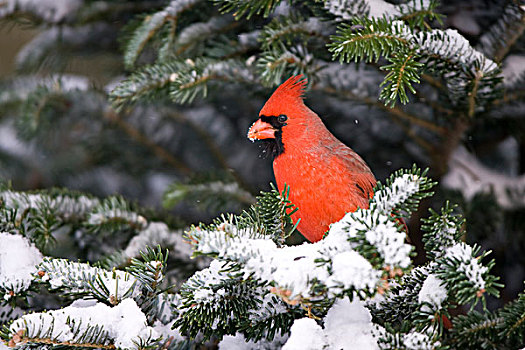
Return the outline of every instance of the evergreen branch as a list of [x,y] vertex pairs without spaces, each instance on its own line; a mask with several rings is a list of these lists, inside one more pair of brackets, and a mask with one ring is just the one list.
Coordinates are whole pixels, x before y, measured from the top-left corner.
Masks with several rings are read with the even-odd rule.
[[[253,219],[242,225],[243,220],[231,218],[210,227],[193,228],[188,234],[188,238],[194,246],[197,253],[213,255],[228,261],[233,261],[243,265],[243,269],[264,281],[273,282],[292,303],[305,303],[321,295],[331,299],[339,295],[362,296],[374,294],[384,268],[393,271],[409,267],[411,246],[404,244],[405,232],[399,232],[390,214],[394,207],[407,212],[413,208],[431,183],[416,169],[411,171],[396,173],[394,181],[389,182],[390,187],[380,188],[376,193],[370,210],[359,209],[355,212],[347,214],[341,221],[332,225],[328,237],[314,244],[298,247],[279,247],[253,225]],[[293,271],[298,275],[290,276],[288,271]],[[254,207],[255,213],[261,212]]]
[[134,66],[137,59],[143,50],[145,46],[155,34],[166,22],[169,15],[167,11],[163,10],[145,18],[142,24],[136,29],[126,45],[124,52],[124,65],[130,69]]
[[504,322],[504,318],[503,318],[491,313],[481,313],[474,310],[465,315],[459,315],[454,320],[452,330],[452,336],[450,340],[451,344],[458,348],[477,349],[498,349],[497,345],[501,339],[494,339],[492,335],[495,329],[500,328]]
[[284,76],[291,75],[297,75],[301,74],[307,77],[314,77],[316,72],[320,69],[314,57],[304,45],[299,44],[289,48],[282,46],[279,48],[275,47],[268,51],[263,52],[256,63],[261,80],[264,85],[271,86],[279,84],[283,79]]
[[501,62],[515,42],[518,40],[525,30],[525,8],[517,3],[510,3],[505,9],[502,15],[494,25],[480,38],[479,48],[486,56],[493,58],[495,62]]
[[412,36],[409,30],[400,22],[391,23],[386,19],[375,19],[357,18],[352,21],[352,25],[348,24],[339,25],[336,35],[331,36],[331,43],[328,44],[329,51],[332,52],[332,60],[339,58],[340,63],[353,61],[358,62],[364,60],[367,62],[378,61],[381,56],[389,56],[394,52],[399,53],[403,52],[409,47]]
[[185,282],[181,289],[181,299],[180,315],[173,325],[183,333],[187,333],[194,337],[198,334],[202,334],[206,340],[213,335],[228,334],[251,327],[249,334],[256,339],[264,337],[272,338],[276,331],[282,331],[293,322],[293,314],[286,314],[287,310],[278,299],[264,305],[276,313],[285,316],[282,321],[273,325],[270,330],[260,325],[255,329],[254,319],[259,315],[254,315],[259,309],[260,298],[268,294],[268,287],[262,282],[252,278],[244,279],[238,271],[238,266],[230,264],[224,264],[214,259],[208,269],[197,272]]
[[[205,41],[210,39],[218,35],[222,32],[228,31],[239,25],[239,22],[233,21],[233,18],[229,15],[213,17],[208,22],[200,22],[192,24],[182,30],[179,34],[175,43],[175,55],[178,56],[191,52],[193,48],[197,47]],[[204,52],[204,49],[199,50]]]
[[239,20],[246,15],[246,19],[250,19],[254,15],[258,15],[262,14],[264,17],[268,17],[275,9],[282,0],[214,0],[215,4],[220,7],[220,12],[234,12],[233,15]]
[[385,104],[390,104],[390,107],[394,107],[396,99],[399,97],[401,103],[405,104],[408,103],[408,98],[406,93],[406,89],[409,89],[414,95],[416,92],[411,83],[420,83],[419,71],[424,65],[416,61],[417,56],[413,54],[408,55],[404,56],[393,55],[390,59],[391,64],[381,67],[381,69],[389,71],[381,85],[385,85],[380,94],[379,99],[385,101]]
[[[499,97],[502,93],[501,72],[496,64],[471,47],[467,40],[454,30],[448,29],[446,31],[436,30],[428,32],[421,32],[414,36],[414,42],[417,48],[417,52],[424,57],[423,62],[427,71],[438,70],[444,75],[447,71],[447,86],[448,94],[453,103],[457,104],[464,103],[467,99],[467,106],[476,111],[481,109],[490,101]],[[471,96],[471,100],[468,102],[467,96]],[[477,90],[473,94],[473,89]]]
[[71,295],[90,295],[102,301],[115,305],[125,298],[134,295],[136,287],[136,279],[129,274],[122,271],[113,270],[112,272],[99,268],[90,266],[88,263],[74,263],[64,259],[45,258],[38,267],[37,280],[49,285],[51,290],[60,290]]
[[94,232],[106,229],[108,226],[114,229],[123,230],[127,228],[138,231],[144,228],[147,224],[147,220],[142,216],[131,210],[130,206],[122,197],[112,196],[103,200],[96,206],[92,210],[88,215],[86,225]]
[[245,64],[237,60],[230,59],[225,61],[201,58],[195,61],[187,60],[185,69],[176,73],[171,76],[170,89],[170,96],[176,103],[188,103],[193,101],[199,94],[206,98],[208,88],[208,84],[218,81],[251,82],[255,80],[252,73]]
[[515,301],[510,302],[501,309],[496,311],[497,314],[502,321],[497,326],[499,337],[507,343],[511,347],[517,347],[525,341],[524,331],[525,327],[525,294],[522,292]]
[[250,193],[240,188],[238,182],[233,182],[211,181],[213,182],[195,183],[197,184],[190,183],[188,184],[177,182],[171,185],[166,191],[163,196],[163,206],[166,208],[172,208],[182,201],[187,200],[196,201],[199,206],[206,210],[219,210],[230,207],[249,205],[254,203],[255,199]]
[[28,343],[39,344],[43,344],[55,346],[65,346],[75,348],[83,348],[106,349],[116,349],[115,345],[104,345],[96,343],[76,343],[67,341],[63,342],[47,338],[27,337],[14,335],[7,345],[10,347],[19,347],[23,345]]
[[189,166],[173,156],[173,155],[164,148],[156,144],[129,123],[125,121],[119,116],[117,112],[111,110],[106,113],[105,117],[116,124],[120,128],[124,130],[130,137],[152,151],[157,157],[173,167],[183,174],[188,176],[193,172]]
[[[98,344],[100,348],[107,347],[137,349],[152,345],[158,341],[156,330],[146,325],[146,318],[132,299],[125,299],[119,305],[112,307],[99,303],[84,307],[72,305],[62,309],[47,312],[27,314],[13,322],[8,329],[3,330],[2,337],[10,342],[13,346],[33,340],[38,344],[67,344],[71,346],[82,346],[79,344]],[[129,334],[129,329],[133,329],[136,331]]]
[[498,296],[499,292],[497,288],[503,286],[496,282],[499,278],[489,274],[490,270],[495,264],[493,260],[489,261],[484,267],[481,263],[481,259],[488,255],[489,251],[478,256],[480,248],[476,246],[472,247],[462,242],[445,249],[442,255],[436,261],[438,267],[436,273],[437,276],[446,283],[448,289],[456,301],[460,304],[465,304],[474,301],[473,306],[481,299],[485,306],[484,294],[486,293]]
[[125,65],[129,68],[133,67],[137,59],[143,50],[145,46],[158,31],[164,26],[166,22],[177,18],[183,12],[196,5],[201,0],[171,0],[168,6],[161,11],[157,12],[150,16],[146,17],[142,24],[136,29],[127,44],[125,49],[124,60]]
[[162,37],[161,40],[162,44],[158,51],[158,61],[164,62],[168,60],[172,53],[175,42],[177,30],[177,17],[170,17],[167,21],[168,30],[168,34]]
[[264,27],[258,39],[261,43],[261,48],[266,51],[270,50],[276,46],[278,47],[284,43],[288,46],[291,46],[296,39],[302,38],[304,42],[315,37],[326,38],[327,26],[317,18],[313,17],[306,19],[291,16],[293,17],[283,17],[275,18],[274,20]]
[[435,259],[443,254],[443,249],[451,247],[456,244],[459,243],[464,233],[463,228],[465,221],[460,215],[453,213],[456,206],[453,206],[447,201],[439,214],[430,208],[431,217],[422,219],[423,224],[421,228],[423,232],[423,240],[425,247],[425,251],[429,259]]
[[408,2],[397,6],[396,7],[399,11],[397,18],[407,23],[412,28],[419,28],[423,30],[431,30],[430,26],[426,21],[436,21],[442,24],[442,18],[443,16],[436,12],[436,8],[439,6],[439,2],[434,0],[427,1],[423,0],[412,0]]
[[117,111],[121,111],[126,104],[133,104],[140,100],[147,100],[157,96],[158,97],[159,93],[166,92],[169,85],[175,78],[180,71],[187,70],[187,65],[182,61],[176,60],[172,60],[168,63],[159,63],[149,66],[143,68],[134,73],[129,77],[118,84],[109,94],[109,99],[113,106]]
[[374,192],[374,196],[370,201],[370,205],[376,205],[378,210],[386,214],[393,213],[407,217],[416,210],[419,203],[422,199],[433,195],[433,192],[428,191],[437,183],[426,177],[428,169],[422,172],[414,165],[411,170],[400,169],[387,178],[384,185],[379,182],[376,186]]

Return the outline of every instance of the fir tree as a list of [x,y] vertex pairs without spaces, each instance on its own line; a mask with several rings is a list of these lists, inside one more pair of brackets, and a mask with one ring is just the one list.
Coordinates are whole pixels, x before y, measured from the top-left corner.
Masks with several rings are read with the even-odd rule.
[[[47,1],[6,0],[0,10],[4,23],[24,22],[39,29],[39,34],[17,53],[17,71],[1,81],[0,159],[5,183],[0,194],[0,336],[7,346],[22,348],[184,349],[197,347],[284,349],[380,348],[385,349],[517,349],[525,347],[523,276],[511,269],[522,263],[524,194],[523,108],[525,3],[515,0],[493,2],[485,13],[476,2],[468,15],[470,27],[458,20],[459,2],[358,0],[281,1],[277,0]],[[334,223],[322,242],[301,244],[290,216],[295,207],[288,199],[289,187],[281,194],[273,187],[257,195],[255,188],[266,187],[270,177],[251,175],[271,166],[256,159],[256,148],[247,146],[246,131],[271,89],[293,74],[304,74],[310,82],[308,96],[337,136],[357,148],[383,182],[377,186],[368,210],[359,210]],[[92,56],[103,53],[118,66],[101,84],[67,71],[71,54]],[[143,208],[162,201],[167,211]],[[401,217],[410,223],[408,232],[398,224]]]

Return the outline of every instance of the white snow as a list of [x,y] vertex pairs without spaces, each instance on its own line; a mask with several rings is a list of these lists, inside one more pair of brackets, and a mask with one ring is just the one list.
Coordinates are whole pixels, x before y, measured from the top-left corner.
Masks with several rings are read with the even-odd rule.
[[447,248],[445,252],[445,257],[454,260],[458,260],[460,263],[458,270],[464,273],[472,284],[479,290],[483,290],[485,286],[485,281],[482,276],[482,275],[488,271],[487,267],[481,265],[478,259],[472,256],[473,252],[472,247],[466,244],[467,243],[460,242],[451,247]]
[[138,349],[136,342],[142,339],[155,338],[159,336],[155,330],[147,325],[146,317],[132,298],[123,300],[118,306],[110,307],[101,303],[85,307],[69,306],[65,308],[42,313],[36,313],[25,315],[13,322],[9,329],[13,333],[26,329],[25,336],[34,337],[40,329],[49,330],[49,338],[59,342],[74,342],[77,337],[75,329],[79,329],[79,335],[86,331],[88,327],[101,326],[108,334],[109,340],[114,343],[117,348]]
[[[434,29],[433,31],[421,32],[414,37],[421,51],[433,53],[449,58],[452,62],[464,65],[470,67],[474,70],[475,63],[479,64],[479,69],[483,74],[497,69],[497,64],[472,47],[466,38],[461,35],[456,29],[448,29],[444,31],[439,29]],[[440,44],[436,44],[438,40]]]
[[382,17],[385,15],[389,16],[393,16],[399,14],[399,10],[394,5],[387,2],[383,0],[367,0],[368,3],[370,7],[369,16],[369,17],[378,18]]
[[395,206],[405,201],[419,191],[420,183],[420,179],[417,175],[405,174],[396,178],[391,185],[376,193],[375,192],[373,200],[377,205],[378,209],[385,213],[390,213]]
[[291,333],[290,337],[286,343],[282,348],[282,350],[317,350],[326,348],[328,343],[322,327],[317,324],[315,320],[308,318],[303,318],[295,321],[291,328]]
[[325,333],[330,349],[345,349],[349,350],[354,349],[367,350],[378,349],[377,341],[373,334],[374,325],[372,323],[372,317],[368,309],[366,309],[363,302],[355,300],[351,302],[346,298],[337,300],[324,318],[325,328]]
[[341,293],[346,289],[355,288],[359,290],[374,290],[377,282],[380,277],[381,273],[373,269],[372,265],[363,257],[355,251],[348,251],[335,255],[332,259],[332,267],[333,273],[326,280],[327,287],[332,288],[335,293]]
[[[25,290],[29,287],[33,278],[32,274],[38,271],[36,266],[42,261],[43,257],[39,250],[23,236],[4,232],[0,232],[0,287],[15,294]],[[11,295],[7,294],[2,298],[9,299]]]
[[444,284],[442,280],[437,277],[433,274],[429,274],[425,280],[420,291],[418,295],[418,303],[421,304],[425,302],[432,305],[432,309],[427,305],[423,305],[421,309],[429,312],[433,310],[439,310],[443,302],[447,297],[447,291]]
[[192,280],[199,281],[203,282],[196,291],[193,298],[197,302],[208,302],[212,299],[219,298],[224,294],[224,290],[218,290],[216,291],[212,290],[212,287],[220,283],[224,280],[228,278],[226,273],[221,271],[225,268],[225,263],[218,260],[213,260],[208,268],[200,271],[196,272],[192,278]]
[[364,307],[364,303],[360,301],[355,301],[351,302],[346,298],[342,299],[338,299],[330,309],[324,319],[324,329],[320,326],[313,319],[307,318],[300,319],[295,321],[291,329],[291,335],[288,341],[282,349],[285,350],[315,350],[324,349],[351,350],[355,349],[364,350],[372,350],[379,349],[374,334],[375,327],[372,322],[372,318],[370,312]]
[[[147,226],[131,239],[124,251],[125,256],[132,258],[140,256],[140,251],[145,251],[146,246],[150,246],[150,247],[159,245],[163,246],[178,247],[181,242],[182,230],[171,231],[165,223],[159,222],[150,222]],[[188,248],[187,258],[191,255]]]

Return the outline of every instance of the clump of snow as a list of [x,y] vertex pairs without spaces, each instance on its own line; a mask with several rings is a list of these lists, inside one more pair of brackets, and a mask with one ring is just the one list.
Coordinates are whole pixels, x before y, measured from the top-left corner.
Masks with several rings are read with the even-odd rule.
[[197,302],[205,301],[208,302],[212,299],[219,298],[225,294],[224,288],[216,290],[213,289],[213,286],[219,284],[223,281],[228,278],[227,273],[223,272],[224,268],[224,263],[217,260],[213,260],[208,268],[197,272],[194,275],[187,283],[191,283],[191,281],[198,281],[199,285],[197,290],[195,291],[193,299]]
[[[479,69],[482,73],[488,73],[498,68],[497,64],[472,47],[466,38],[461,35],[456,29],[448,29],[444,31],[439,29],[435,29],[431,31],[417,33],[415,37],[417,43],[420,51],[438,54],[440,56],[446,57],[455,63],[464,65],[468,67],[474,67],[477,62]],[[438,40],[440,44],[436,44]]]
[[463,242],[460,242],[451,247],[447,248],[444,257],[454,261],[458,261],[459,263],[457,270],[463,272],[471,283],[479,290],[483,290],[485,287],[485,281],[482,276],[488,271],[487,267],[480,264],[479,259],[473,256],[473,252],[472,247]]
[[358,349],[363,350],[374,349],[378,349],[377,342],[374,336],[374,326],[372,323],[372,317],[368,309],[365,307],[363,302],[355,300],[351,302],[346,298],[337,300],[324,318],[325,328],[325,333],[329,344],[329,348],[334,349]]
[[316,350],[326,348],[328,342],[322,328],[317,324],[315,320],[308,318],[303,318],[295,321],[291,328],[291,333],[290,337],[286,343],[282,348],[282,350],[297,350],[301,349],[308,350]]
[[397,177],[390,186],[386,187],[374,194],[373,202],[376,203],[378,209],[385,213],[390,213],[394,207],[404,202],[420,190],[420,179],[417,175],[409,174],[404,174],[404,175]]
[[8,300],[13,292],[13,295],[25,290],[29,287],[33,279],[33,275],[37,270],[36,266],[42,261],[43,256],[37,248],[24,237],[20,235],[1,232],[0,235],[0,288],[10,292],[3,297]]
[[113,343],[117,348],[138,349],[137,343],[142,339],[146,340],[158,337],[158,333],[151,327],[147,326],[147,319],[133,299],[124,299],[118,306],[110,307],[101,303],[84,307],[70,306],[62,309],[41,313],[36,313],[25,315],[13,322],[9,329],[13,334],[25,329],[24,337],[36,337],[42,331],[46,332],[47,337],[58,342],[76,342],[79,334],[90,331],[95,327],[102,328],[108,335],[100,339],[101,344]]
[[125,255],[130,258],[139,256],[140,251],[145,251],[146,246],[155,246],[157,245],[174,247],[179,245],[177,244],[183,240],[181,239],[176,239],[182,235],[181,230],[175,232],[171,231],[165,223],[159,222],[150,222],[147,226],[131,239],[124,251]]
[[[422,287],[418,295],[418,304],[427,303],[432,305],[432,310],[439,310],[443,302],[447,297],[447,291],[444,284],[442,280],[437,277],[433,274],[429,274],[423,283]],[[428,305],[423,305],[422,311],[432,311]]]
[[387,2],[383,0],[367,0],[368,3],[370,8],[369,15],[369,17],[378,18],[380,18],[384,16],[384,15],[389,16],[393,16],[399,14],[399,10],[394,5]]
[[370,312],[364,307],[364,303],[360,301],[355,301],[351,302],[346,298],[337,300],[328,312],[324,319],[324,329],[320,326],[312,319],[306,318],[300,319],[295,321],[291,329],[291,334],[288,341],[282,349],[289,350],[309,349],[313,350],[324,349],[352,350],[350,349],[371,350],[378,349],[377,341],[375,337],[375,327],[372,322],[372,318]]
[[[358,210],[352,213],[348,213],[338,222],[331,225],[328,237],[325,239],[329,242],[333,239],[337,240],[357,237],[361,233],[368,243],[372,244],[378,251],[385,261],[385,265],[391,267],[398,266],[404,268],[408,267],[411,263],[409,255],[412,249],[410,245],[405,243],[406,232],[399,232],[390,214],[392,208],[388,207],[386,213],[376,209],[375,203],[372,203],[370,210]],[[334,247],[338,244],[343,244],[342,242],[334,243]],[[384,194],[386,191],[379,191]],[[379,199],[384,201],[384,198]]]
[[332,259],[332,269],[333,273],[326,279],[326,284],[328,288],[333,288],[334,292],[342,292],[346,289],[354,288],[360,290],[374,290],[377,282],[381,275],[381,272],[373,269],[372,265],[363,257],[355,251],[348,251],[335,255]]

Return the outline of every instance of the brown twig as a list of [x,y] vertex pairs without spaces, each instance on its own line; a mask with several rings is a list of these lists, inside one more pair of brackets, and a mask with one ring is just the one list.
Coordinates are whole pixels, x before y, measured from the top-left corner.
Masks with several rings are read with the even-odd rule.
[[133,139],[152,151],[158,157],[175,168],[182,173],[187,176],[191,175],[193,172],[189,166],[182,161],[178,159],[171,154],[164,148],[151,141],[150,139],[143,134],[132,125],[121,118],[118,113],[111,109],[105,113],[105,118],[112,122],[121,129]]
[[475,76],[473,80],[474,84],[472,91],[468,93],[468,117],[471,118],[474,116],[475,112],[476,101],[476,97],[478,92],[479,84],[480,80],[483,78],[483,74],[480,70],[476,70],[476,72]]
[[[382,103],[372,98],[366,97],[360,97],[348,91],[344,91],[344,96],[350,98],[354,100],[360,101],[370,106],[376,107],[398,118],[406,120],[411,123],[436,133],[442,135],[446,133],[446,128],[437,125],[432,122],[427,120],[421,119],[405,111],[398,107],[393,107],[393,108],[386,106]],[[335,89],[328,87],[326,87],[321,90],[332,95],[341,95],[341,92]]]
[[502,36],[509,38],[509,40],[505,40],[494,55],[494,61],[501,62],[515,42],[520,38],[523,33],[525,29],[525,11],[519,6],[522,15],[518,25],[512,26],[507,29],[511,29],[510,32],[505,33],[508,35]]
[[171,110],[167,115],[173,118],[180,123],[184,124],[191,128],[204,142],[218,163],[221,167],[223,169],[232,175],[241,188],[243,188],[253,194],[254,192],[250,185],[248,185],[244,179],[235,171],[229,166],[225,156],[221,151],[220,148],[214,140],[214,138],[203,128],[189,119],[183,114],[179,112]]

